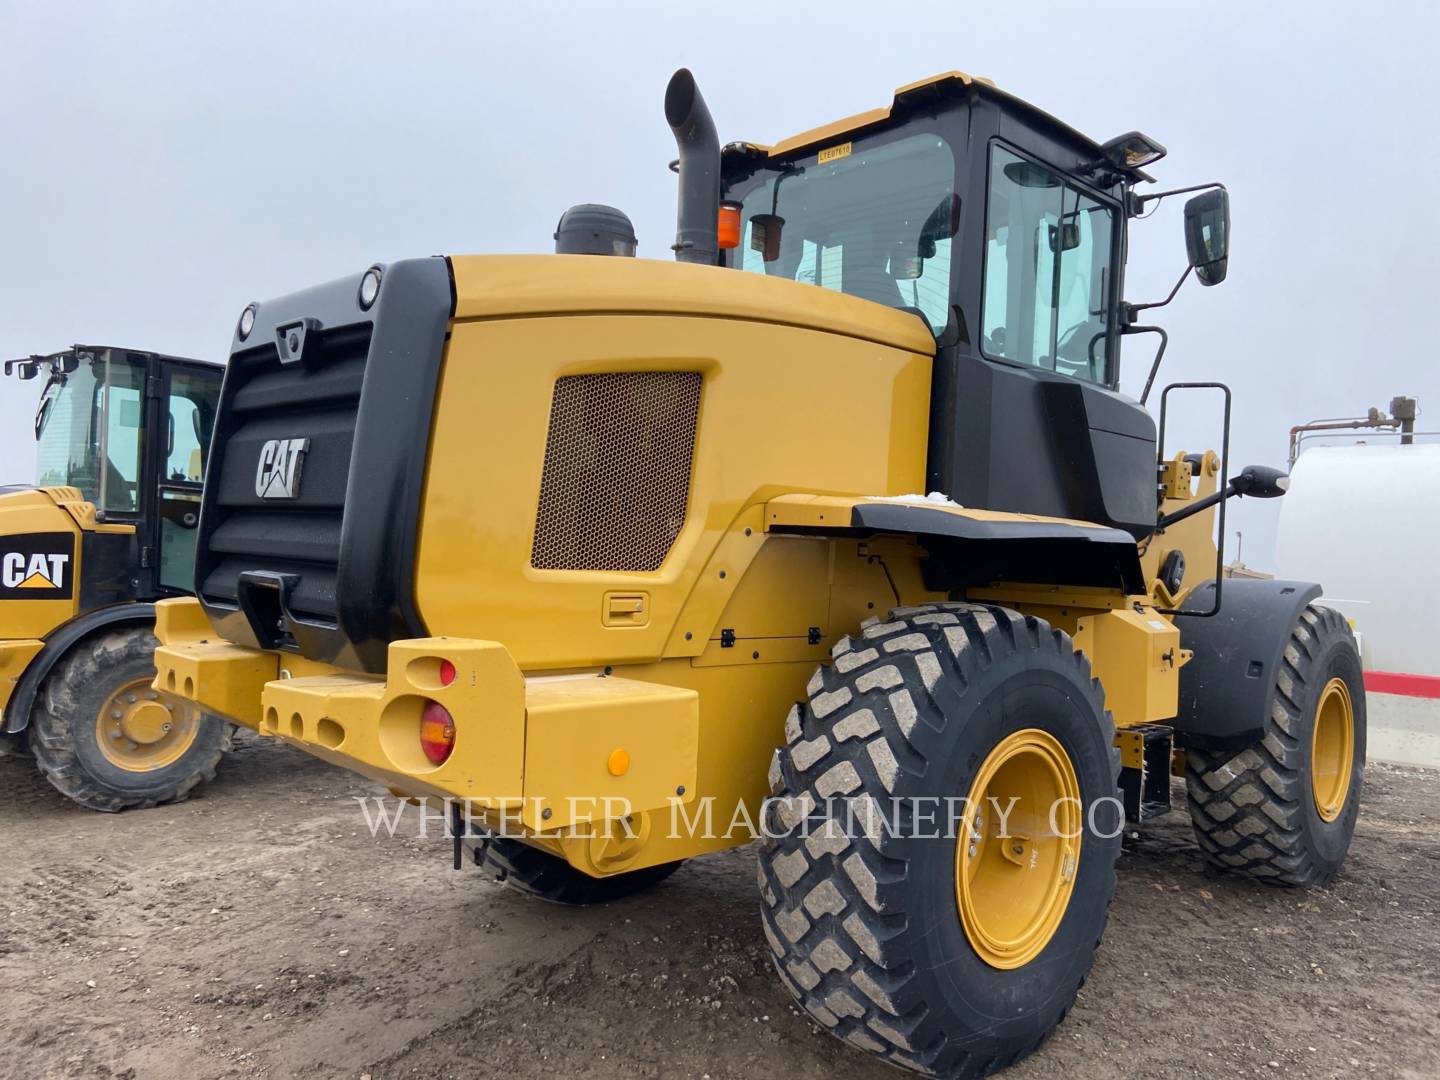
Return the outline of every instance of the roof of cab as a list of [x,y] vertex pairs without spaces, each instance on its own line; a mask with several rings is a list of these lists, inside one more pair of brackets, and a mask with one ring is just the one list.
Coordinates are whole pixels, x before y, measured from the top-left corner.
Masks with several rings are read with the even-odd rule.
[[913,99],[937,95],[956,88],[974,88],[980,92],[997,97],[1017,106],[1093,148],[1098,153],[1101,145],[1052,115],[1024,100],[998,88],[992,80],[957,70],[950,70],[901,86],[894,91],[890,105],[870,110],[808,130],[770,145],[745,142],[737,145],[771,158],[778,157],[832,141],[841,136],[855,133],[888,120],[896,108]]

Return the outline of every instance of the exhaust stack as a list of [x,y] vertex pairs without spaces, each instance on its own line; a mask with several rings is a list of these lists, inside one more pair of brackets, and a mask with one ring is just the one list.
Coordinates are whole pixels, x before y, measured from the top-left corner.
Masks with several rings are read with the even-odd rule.
[[679,156],[679,189],[676,242],[673,246],[678,261],[714,265],[718,255],[717,229],[720,197],[720,146],[713,120],[691,72],[683,67],[672,76],[665,93],[665,114],[676,140]]

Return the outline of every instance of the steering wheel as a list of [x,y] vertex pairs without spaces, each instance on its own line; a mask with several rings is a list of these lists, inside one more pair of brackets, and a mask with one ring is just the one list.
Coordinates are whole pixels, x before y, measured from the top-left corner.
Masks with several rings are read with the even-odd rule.
[[[1073,376],[1083,376],[1093,380],[1097,379],[1097,358],[1093,353],[1093,346],[1097,338],[1090,322],[1086,321],[1074,325],[1063,334],[1057,343],[1055,368],[1058,372]],[[1068,370],[1061,370],[1062,363]]]

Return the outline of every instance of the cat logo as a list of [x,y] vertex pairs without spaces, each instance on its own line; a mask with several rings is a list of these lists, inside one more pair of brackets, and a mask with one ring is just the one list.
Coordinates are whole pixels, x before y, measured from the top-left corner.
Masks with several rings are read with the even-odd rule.
[[69,533],[56,533],[0,538],[0,599],[68,599],[72,596],[71,567],[73,541]]
[[255,479],[255,492],[257,497],[267,499],[293,499],[298,496],[302,459],[309,446],[309,438],[270,439],[261,446]]

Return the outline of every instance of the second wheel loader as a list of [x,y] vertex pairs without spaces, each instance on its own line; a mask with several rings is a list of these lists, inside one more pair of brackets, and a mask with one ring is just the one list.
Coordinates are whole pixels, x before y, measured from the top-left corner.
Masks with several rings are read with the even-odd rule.
[[191,586],[204,460],[219,393],[221,368],[214,364],[134,349],[77,345],[70,349],[8,361],[4,373],[28,381],[43,378],[34,429],[37,446],[36,484],[0,490],[0,751],[27,753],[50,784],[73,801],[92,810],[115,811],[180,800],[212,776],[230,742],[232,726],[152,687],[154,600],[187,594]]
[[[619,210],[577,206],[559,223],[556,255],[428,258],[399,262],[244,308],[234,335],[204,497],[193,599],[159,604],[156,686],[411,796],[448,799],[470,851],[528,893],[564,903],[607,901],[657,884],[685,860],[759,836],[761,919],[780,977],[810,1017],[851,1044],[895,1064],[942,1077],[984,1076],[1030,1052],[1063,1018],[1091,967],[1114,891],[1122,823],[1169,810],[1171,763],[1182,762],[1197,839],[1215,865],[1283,885],[1319,884],[1338,872],[1354,827],[1363,775],[1365,700],[1354,640],[1313,583],[1223,580],[1212,531],[1228,497],[1280,495],[1286,479],[1273,469],[1230,471],[1223,455],[1167,453],[1152,415],[1117,390],[1122,340],[1147,330],[1122,289],[1128,223],[1165,192],[1142,194],[1163,148],[1137,132],[1098,143],[986,81],[956,71],[901,87],[887,106],[775,143],[721,143],[692,76],[677,72],[664,101],[680,154],[676,263],[633,258],[635,235]],[[1226,276],[1229,198],[1212,184],[1186,204],[1187,272],[1212,285]]]

